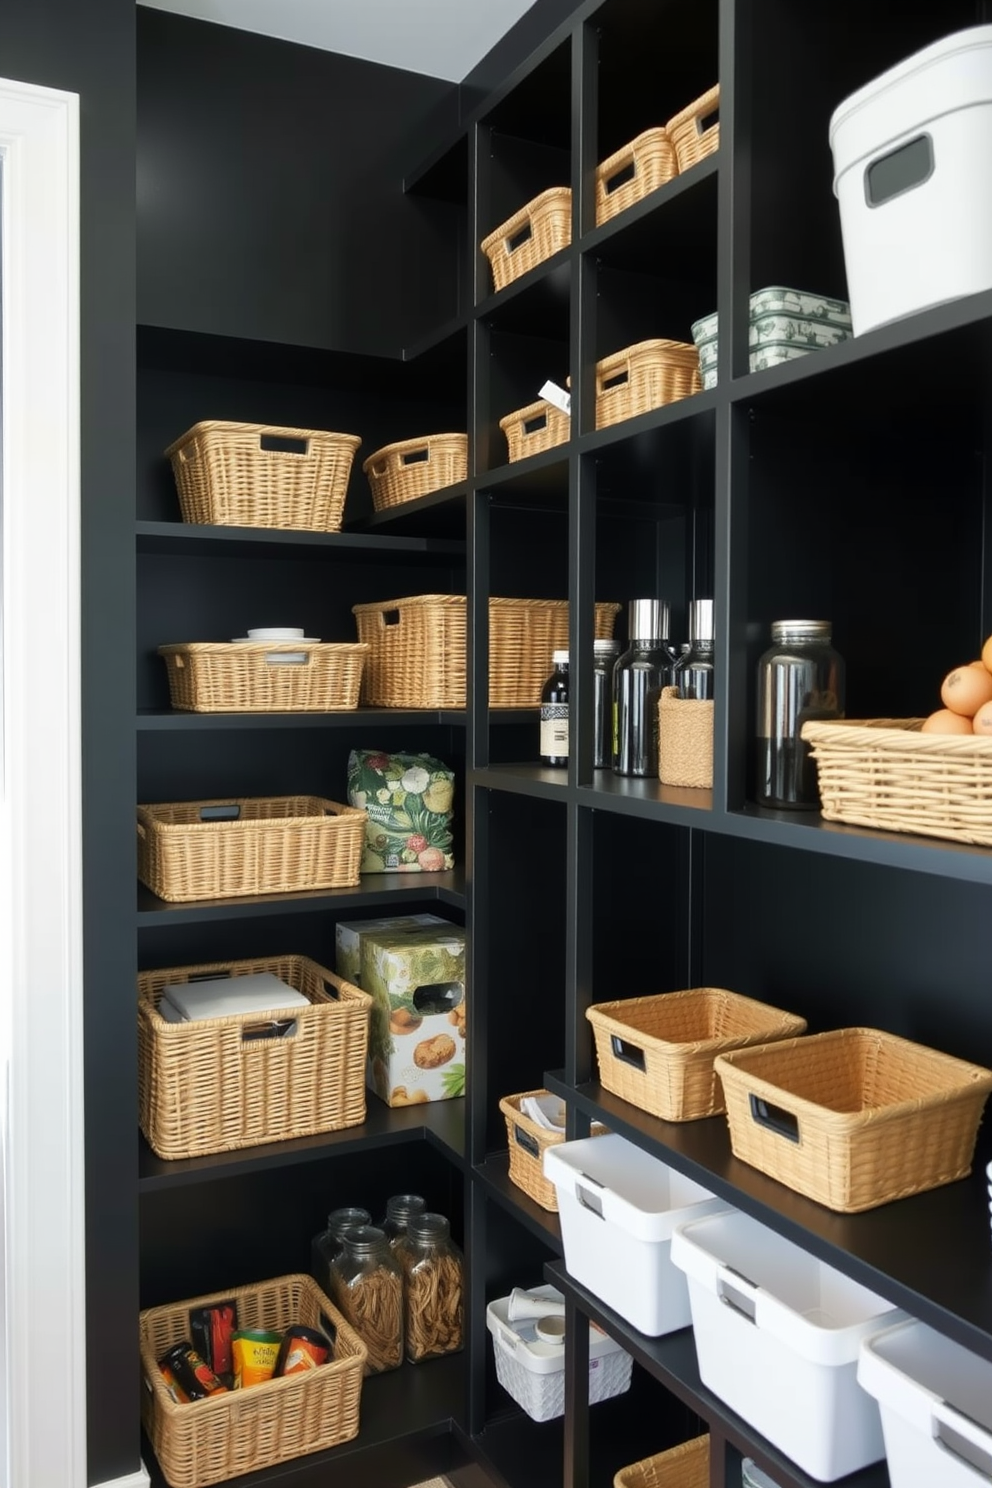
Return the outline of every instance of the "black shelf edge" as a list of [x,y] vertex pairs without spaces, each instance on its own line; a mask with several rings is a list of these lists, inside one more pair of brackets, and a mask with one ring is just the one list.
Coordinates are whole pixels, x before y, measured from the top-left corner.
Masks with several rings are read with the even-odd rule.
[[[459,482],[401,504],[372,514],[353,524],[346,524],[345,535],[377,534],[401,523],[405,524],[429,514],[464,520],[468,486],[466,482]],[[465,546],[463,540],[440,537],[414,537],[397,535],[390,540],[396,543],[413,542],[430,543],[430,552],[453,551],[459,548],[464,556]]]
[[656,212],[664,211],[665,207],[682,195],[718,174],[720,162],[719,148],[683,174],[679,174],[606,222],[593,228],[579,239],[579,247],[584,252],[596,252],[626,229]]
[[733,1156],[726,1119],[722,1116],[680,1123],[665,1122],[614,1096],[596,1080],[570,1087],[560,1070],[545,1074],[547,1088],[739,1209],[864,1286],[983,1357],[992,1360],[992,1287],[990,1283],[987,1191],[982,1169],[989,1156],[976,1151],[974,1170],[968,1178],[858,1214],[838,1214],[797,1193]]
[[[780,1488],[818,1488],[818,1480],[811,1477],[754,1430],[701,1382],[693,1331],[689,1328],[653,1339],[641,1333],[568,1275],[564,1262],[550,1262],[544,1267],[547,1280],[575,1301],[584,1315],[599,1325],[629,1352],[633,1358],[678,1399],[716,1426],[742,1455],[750,1455]],[[888,1488],[889,1478],[885,1461],[844,1477],[845,1488]]]
[[[137,551],[143,553],[182,553],[195,556],[257,556],[314,557],[334,553],[351,558],[366,556],[380,561],[395,557],[465,558],[466,545],[463,539],[418,535],[372,534],[360,528],[331,533],[259,528],[246,528],[138,520],[136,524]],[[431,497],[423,497],[420,502],[430,503]]]
[[581,435],[577,446],[580,453],[593,453],[602,451],[614,444],[619,444],[690,419],[713,413],[719,401],[717,389],[710,389],[698,392],[638,415]]
[[497,490],[504,486],[526,485],[533,477],[561,467],[563,491],[567,494],[567,480],[569,443],[563,443],[547,450],[527,456],[520,460],[496,467],[476,475],[472,483],[475,490],[480,491]]
[[[461,1354],[416,1364],[404,1364],[400,1369],[363,1380],[359,1434],[350,1442],[225,1480],[233,1488],[337,1488],[405,1488],[426,1470],[439,1473],[464,1461],[464,1454],[452,1433],[453,1420],[461,1415],[465,1386],[465,1366]],[[146,1438],[142,1452],[154,1488],[169,1488]]]
[[509,1158],[506,1151],[489,1156],[473,1168],[473,1175],[487,1195],[507,1210],[539,1239],[560,1255],[562,1250],[560,1224],[557,1214],[544,1209],[510,1180],[508,1169]]
[[165,902],[139,882],[137,894],[137,923],[139,928],[150,925],[185,924],[289,913],[320,912],[395,906],[398,898],[436,900],[461,908],[465,906],[465,877],[462,869],[438,874],[376,874],[363,876],[359,887],[176,903]]
[[[336,713],[198,713],[175,711],[171,709],[144,709],[137,711],[136,722],[137,731],[161,731],[244,730],[278,728],[363,726],[369,723],[379,726],[440,725],[464,728],[468,717],[466,709],[408,709],[359,707],[353,710]],[[495,724],[507,724],[530,720],[536,716],[537,709],[507,708],[490,710],[490,721]]]
[[566,801],[568,792],[566,771],[534,764],[498,765],[469,771],[469,785],[547,799]]
[[374,1151],[385,1147],[427,1140],[459,1166],[463,1166],[465,1146],[465,1097],[408,1108],[390,1108],[370,1092],[367,1098],[366,1122],[349,1128],[193,1158],[167,1160],[158,1157],[139,1135],[138,1174],[138,1194],[187,1187],[231,1177],[322,1160],[358,1150]]
[[713,790],[663,785],[657,778],[622,777],[606,769],[594,772],[594,783],[590,786],[579,786],[578,799],[580,803],[594,808],[649,818],[678,825],[707,826],[713,815]]
[[572,258],[572,249],[570,245],[560,249],[545,259],[501,289],[490,293],[475,304],[474,312],[476,319],[485,319],[497,313],[519,296],[526,293],[543,280],[552,276],[558,271],[570,266]]

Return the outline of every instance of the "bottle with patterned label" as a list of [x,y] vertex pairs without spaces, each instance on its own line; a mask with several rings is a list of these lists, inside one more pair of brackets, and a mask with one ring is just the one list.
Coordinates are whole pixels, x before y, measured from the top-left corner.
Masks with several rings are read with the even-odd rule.
[[569,652],[562,650],[553,651],[554,670],[542,689],[540,712],[540,759],[543,764],[556,767],[567,767],[569,750]]

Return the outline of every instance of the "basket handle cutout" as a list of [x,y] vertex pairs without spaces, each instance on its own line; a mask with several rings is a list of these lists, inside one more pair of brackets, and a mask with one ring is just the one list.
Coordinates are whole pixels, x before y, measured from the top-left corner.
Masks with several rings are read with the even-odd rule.
[[243,1025],[241,1031],[243,1044],[256,1043],[265,1040],[290,1038],[296,1035],[297,1021],[294,1017],[286,1019],[278,1019]]
[[749,1093],[749,1103],[752,1119],[758,1125],[764,1127],[798,1144],[800,1139],[798,1119],[794,1114],[751,1093]]
[[526,225],[517,232],[504,240],[507,252],[511,254],[516,251],[532,238],[532,225],[529,221]]
[[636,160],[632,158],[620,167],[605,180],[604,185],[605,194],[609,196],[622,186],[627,184],[635,179],[637,172]]
[[629,368],[624,368],[623,370],[602,379],[600,389],[601,392],[608,391],[626,384],[629,380]]
[[401,617],[399,609],[394,608],[389,610],[382,611],[380,618],[383,626],[396,626],[400,624]]
[[223,978],[230,978],[232,974],[229,969],[218,972],[206,971],[187,976],[186,980],[187,984],[191,984]]
[[712,127],[716,126],[719,122],[719,106],[704,115],[699,116],[696,122],[698,135],[702,136]]
[[304,439],[262,434],[259,438],[259,446],[262,451],[301,455],[305,455],[309,452],[310,440]]
[[323,987],[326,994],[335,1000],[340,1000],[340,996],[338,988],[332,983],[323,978]]
[[933,175],[935,167],[932,139],[929,134],[923,133],[870,162],[864,170],[864,187],[866,204],[870,208],[875,208],[922,185]]
[[580,1205],[602,1219],[604,1218],[601,1197],[576,1182],[575,1193]]
[[420,449],[406,453],[402,456],[402,462],[404,466],[410,465],[416,463],[424,463],[429,461],[430,452],[428,447],[426,446]]
[[338,1329],[336,1323],[334,1323],[322,1308],[319,1314],[320,1329],[325,1335],[330,1345],[330,1358],[333,1359],[337,1338]]
[[540,1158],[540,1148],[537,1139],[518,1125],[514,1125],[514,1133],[516,1142],[527,1152],[536,1158]]
[[990,1441],[989,1432],[977,1422],[942,1401],[938,1401],[933,1405],[931,1427],[933,1437],[941,1448],[955,1458],[965,1463],[987,1478],[992,1478],[992,1452],[985,1443]]
[[240,819],[241,807],[237,802],[223,805],[202,806],[199,811],[199,819],[204,822],[210,821],[235,820]]
[[[717,1295],[720,1301],[750,1322],[755,1323],[756,1307],[753,1283],[729,1267],[721,1268],[717,1278]],[[729,1280],[728,1274],[734,1278]]]
[[289,665],[305,665],[310,663],[310,654],[305,652],[283,652],[265,653],[265,663],[270,666]]
[[522,425],[524,435],[530,435],[536,433],[546,428],[548,421],[546,413],[540,413],[529,419],[524,420]]
[[644,1049],[622,1039],[616,1035],[611,1035],[611,1051],[615,1058],[643,1072],[646,1070],[646,1059]]

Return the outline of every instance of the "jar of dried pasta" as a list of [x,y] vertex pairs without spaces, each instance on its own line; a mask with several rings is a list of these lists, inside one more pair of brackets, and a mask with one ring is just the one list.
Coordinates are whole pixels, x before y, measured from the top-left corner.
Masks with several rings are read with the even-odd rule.
[[415,1363],[462,1349],[464,1332],[463,1265],[461,1252],[451,1239],[449,1221],[440,1214],[425,1212],[411,1215],[405,1236],[397,1242],[395,1253],[403,1268],[405,1279],[405,1311],[406,1359]]
[[331,1296],[347,1320],[359,1334],[368,1351],[365,1374],[375,1374],[399,1367],[403,1360],[404,1334],[403,1301],[403,1274],[383,1231],[376,1226],[362,1225],[347,1230],[342,1237],[342,1249],[331,1265]]

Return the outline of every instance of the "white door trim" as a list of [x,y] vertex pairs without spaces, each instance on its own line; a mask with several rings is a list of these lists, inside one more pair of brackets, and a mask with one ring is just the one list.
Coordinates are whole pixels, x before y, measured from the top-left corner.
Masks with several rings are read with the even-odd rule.
[[0,1038],[7,1067],[5,1261],[8,1431],[5,1456],[10,1488],[85,1488],[86,1479],[80,691],[79,219],[78,96],[0,79],[0,172],[2,176],[2,537],[0,745]]

